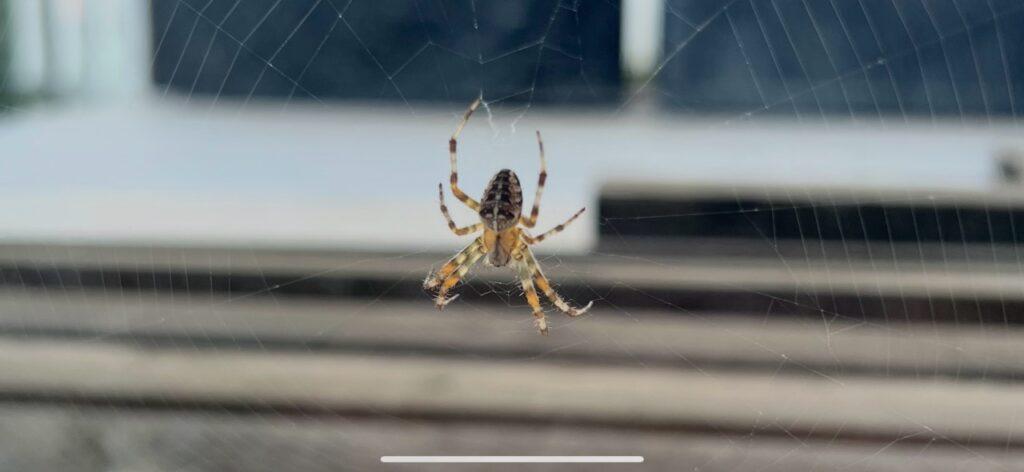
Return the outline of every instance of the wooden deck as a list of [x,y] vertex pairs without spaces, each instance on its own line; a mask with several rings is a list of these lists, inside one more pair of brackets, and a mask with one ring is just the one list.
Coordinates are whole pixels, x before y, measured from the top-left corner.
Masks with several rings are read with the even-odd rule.
[[[467,296],[438,313],[425,295],[390,296],[387,290],[371,290],[376,296],[332,295],[332,284],[361,279],[416,283],[439,255],[196,248],[155,248],[4,246],[0,252],[5,277],[0,296],[0,417],[9,430],[25,429],[17,441],[41,440],[82,460],[81,469],[136,465],[141,458],[167,468],[232,463],[268,470],[297,465],[312,470],[378,468],[381,454],[644,454],[653,470],[699,469],[1012,470],[1024,456],[1024,415],[1019,399],[1024,397],[1024,329],[1012,324],[854,320],[823,314],[813,317],[690,309],[669,304],[636,306],[600,301],[591,314],[574,320],[551,312],[552,335],[537,336],[526,306],[500,272],[486,271],[461,289]],[[567,286],[600,287],[605,281],[663,290],[711,290],[755,283],[748,267],[690,260],[631,260],[609,256],[548,258],[549,274]],[[925,292],[1013,300],[1016,265],[977,267],[957,273],[924,266],[925,276],[892,272],[893,284]],[[808,267],[763,282],[813,294],[843,289],[842,276],[869,298],[873,290],[895,290],[856,268],[835,268],[831,285]],[[215,275],[229,280],[264,277],[265,285],[226,290],[215,283],[188,285]],[[60,454],[15,454],[22,468],[62,466]],[[289,292],[284,283],[323,282],[323,292]],[[167,287],[140,285],[138,275],[177,280]],[[38,274],[35,280],[12,278],[14,274]]]

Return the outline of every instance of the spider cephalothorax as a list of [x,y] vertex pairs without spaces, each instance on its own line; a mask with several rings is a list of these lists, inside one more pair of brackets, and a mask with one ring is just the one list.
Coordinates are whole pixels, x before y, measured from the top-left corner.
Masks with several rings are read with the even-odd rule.
[[585,209],[580,210],[565,222],[536,237],[530,236],[525,229],[535,227],[539,212],[539,203],[547,176],[543,142],[538,130],[537,136],[540,153],[541,168],[533,206],[529,217],[522,217],[522,190],[518,177],[510,169],[503,169],[496,173],[487,186],[480,202],[473,200],[458,187],[457,160],[457,138],[481,100],[477,99],[472,103],[449,141],[450,163],[451,167],[450,186],[453,194],[463,203],[478,213],[481,222],[460,229],[451,218],[444,201],[443,184],[439,184],[440,209],[452,231],[458,236],[480,231],[484,233],[423,282],[427,290],[438,289],[435,304],[440,310],[456,297],[446,298],[448,291],[457,284],[473,264],[485,255],[489,264],[498,267],[515,264],[527,300],[533,310],[536,324],[542,334],[547,334],[548,328],[536,289],[539,288],[554,305],[569,316],[580,316],[592,306],[593,302],[581,309],[572,307],[559,296],[541,270],[529,247],[562,230],[579,216]]

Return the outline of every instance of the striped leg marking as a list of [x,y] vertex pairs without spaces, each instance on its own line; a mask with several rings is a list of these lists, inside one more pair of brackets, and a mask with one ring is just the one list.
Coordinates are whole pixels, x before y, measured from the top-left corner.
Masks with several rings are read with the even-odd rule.
[[521,283],[524,291],[525,297],[527,301],[533,310],[533,314],[535,318],[535,325],[542,335],[548,335],[548,328],[545,315],[541,307],[539,299],[532,280],[528,273],[521,275]]
[[438,288],[438,293],[435,298],[435,304],[440,310],[458,296],[446,298],[448,291],[456,285],[469,270],[483,255],[483,242],[481,237],[477,239],[445,264],[437,273],[430,276],[424,283],[424,288],[428,290]]
[[469,270],[485,253],[478,249],[470,254],[464,264],[457,268],[454,273],[447,277],[442,284],[435,299],[435,304],[439,310],[442,309],[449,303],[458,297],[458,294],[446,299],[447,292],[458,283],[465,275]]
[[460,228],[457,225],[451,217],[445,202],[443,191],[443,184],[439,184],[439,195],[440,209],[447,222],[449,229],[458,236],[460,236],[481,230],[483,225],[479,223]]
[[552,229],[538,236],[533,237],[523,234],[523,237],[526,242],[531,245],[539,243],[549,237],[562,231],[570,224],[578,218],[586,209],[585,206],[563,223],[558,225]]
[[533,228],[536,224],[539,213],[540,203],[547,177],[545,154],[543,142],[539,131],[536,132],[539,147],[540,165],[540,170],[537,188],[535,193],[534,202],[529,218],[523,217],[520,218],[521,224],[528,228]]
[[534,257],[528,247],[524,246],[522,250],[526,253],[525,262],[530,271],[534,283],[559,310],[571,317],[579,316],[587,312],[593,305],[593,300],[582,308],[577,308],[573,307],[563,300],[559,294],[552,288],[550,282],[542,272]]
[[472,254],[480,251],[483,245],[483,238],[477,238],[443,265],[437,272],[428,276],[423,285],[424,289],[428,290],[432,290],[436,288],[446,279],[468,260]]
[[481,103],[481,99],[479,96],[469,107],[465,113],[462,120],[449,140],[450,165],[451,169],[450,178],[450,187],[455,197],[475,211],[480,211],[480,204],[462,191],[458,186],[457,157],[457,140],[459,135],[472,114]]

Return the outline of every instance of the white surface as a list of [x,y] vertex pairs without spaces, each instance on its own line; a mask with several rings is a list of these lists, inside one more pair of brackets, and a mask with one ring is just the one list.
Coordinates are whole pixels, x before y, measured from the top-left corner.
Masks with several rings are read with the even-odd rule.
[[[448,178],[447,140],[462,110],[378,109],[350,105],[226,103],[181,105],[171,100],[103,110],[38,110],[9,116],[0,123],[0,140],[4,147],[0,179],[0,239],[65,242],[100,241],[189,244],[290,245],[362,248],[456,247],[469,241],[450,234],[437,208],[436,185]],[[994,184],[993,154],[1007,147],[1024,147],[1019,131],[1011,126],[826,124],[803,125],[781,122],[756,125],[685,119],[675,115],[585,114],[531,108],[521,119],[511,111],[480,109],[460,141],[460,183],[469,194],[478,195],[493,172],[505,166],[516,170],[524,184],[527,205],[532,203],[538,165],[533,128],[544,132],[550,174],[542,208],[539,231],[559,223],[584,204],[591,210],[565,232],[543,243],[544,249],[558,251],[585,251],[596,239],[595,203],[601,182],[624,180],[729,186],[774,185],[986,191]],[[448,202],[459,225],[474,223],[474,215],[448,194]]]

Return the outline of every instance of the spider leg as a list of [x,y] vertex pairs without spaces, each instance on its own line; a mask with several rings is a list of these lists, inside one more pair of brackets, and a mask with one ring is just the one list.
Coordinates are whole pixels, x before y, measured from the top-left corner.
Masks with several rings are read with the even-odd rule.
[[447,206],[446,207],[443,191],[443,184],[439,184],[439,193],[440,209],[444,217],[446,218],[449,229],[454,233],[459,236],[478,231],[482,228],[482,223],[473,224],[465,227],[459,228],[450,215]]
[[448,291],[455,286],[476,262],[484,255],[483,251],[478,248],[469,255],[465,262],[461,265],[443,281],[435,299],[435,304],[439,310],[442,309],[449,303],[458,297],[458,294],[446,299]]
[[435,273],[430,274],[424,283],[423,288],[427,290],[435,289],[477,252],[481,251],[483,244],[482,237],[479,237],[450,259]]
[[520,217],[520,221],[522,225],[528,228],[533,228],[536,224],[539,213],[540,200],[543,192],[547,176],[545,155],[543,142],[539,131],[536,132],[539,147],[540,165],[540,170],[537,188],[534,199],[534,203],[529,218],[524,217]]
[[570,224],[574,221],[584,212],[586,208],[582,208],[570,218],[563,223],[558,225],[552,229],[535,237],[532,237],[524,233],[522,236],[527,243],[531,245],[539,243],[548,237],[562,231]]
[[535,284],[558,309],[571,317],[579,316],[587,312],[593,306],[593,300],[582,308],[577,308],[573,307],[563,300],[559,294],[552,288],[550,282],[542,272],[540,267],[529,248],[525,244],[520,248],[524,255],[524,262]]
[[548,335],[548,328],[544,311],[542,310],[538,296],[532,279],[529,270],[520,270],[520,279],[524,292],[525,298],[533,310],[533,314],[535,318],[535,325],[542,335]]
[[446,299],[447,292],[455,286],[474,264],[484,255],[482,237],[477,239],[445,264],[437,273],[430,276],[424,283],[424,289],[433,289],[439,286],[435,301],[436,308],[441,309],[457,297],[457,295]]
[[451,168],[450,179],[450,186],[452,191],[456,198],[475,211],[480,211],[480,204],[466,194],[458,187],[457,156],[457,140],[459,135],[474,111],[480,105],[482,97],[478,97],[469,107],[466,111],[462,120],[451,137],[449,142],[450,164]]

